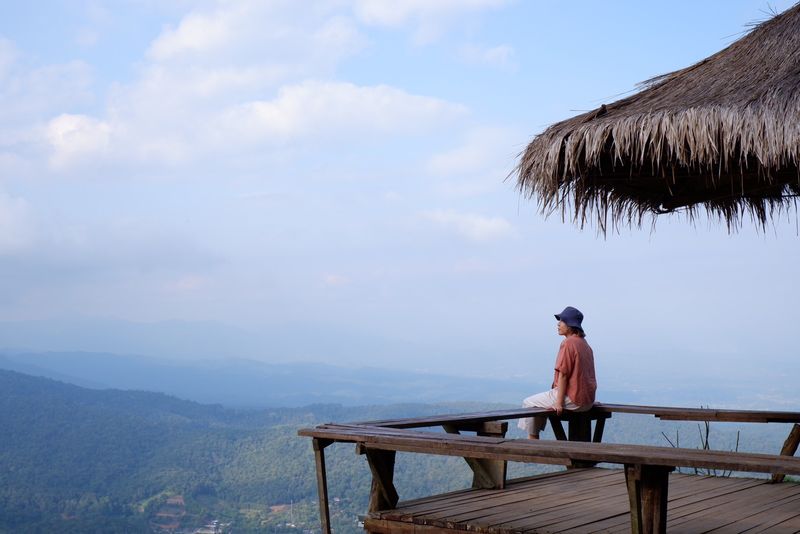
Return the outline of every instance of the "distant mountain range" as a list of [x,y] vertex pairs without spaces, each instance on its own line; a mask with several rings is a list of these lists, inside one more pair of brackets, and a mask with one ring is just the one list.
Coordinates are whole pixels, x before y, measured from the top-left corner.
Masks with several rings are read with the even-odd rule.
[[245,360],[218,360],[199,362],[160,359],[104,353],[64,352],[30,353],[0,352],[0,368],[54,379],[94,389],[108,388],[159,392],[194,401],[236,407],[300,406],[317,403],[339,403],[345,405],[390,404],[410,401],[428,403],[468,401],[516,403],[545,384],[528,384],[521,381],[467,378],[372,368],[348,368],[314,363],[274,364]]
[[[545,346],[517,347],[517,341],[499,339],[493,347],[424,346],[365,332],[354,332],[313,324],[276,325],[254,331],[214,322],[173,321],[141,323],[120,320],[75,318],[58,320],[0,321],[0,367],[98,389],[113,388],[161,392],[196,401],[238,407],[299,406],[317,402],[350,405],[385,404],[409,401],[430,402],[473,401],[519,404],[524,397],[548,387],[556,340],[548,339]],[[770,377],[780,372],[789,377],[798,372],[797,364],[787,365],[764,376],[746,372],[734,361],[726,362],[723,373],[687,373],[668,356],[657,352],[635,358],[646,363],[632,369],[611,363],[616,355],[598,352],[599,401],[666,405],[796,409],[800,394],[783,386],[773,387]],[[713,358],[697,361],[697,365],[714,366]]]
[[[478,346],[461,339],[430,341],[399,339],[368,330],[305,322],[263,325],[257,328],[246,328],[213,321],[181,321],[137,322],[104,318],[78,318],[0,321],[0,351],[25,352],[72,352],[123,353],[175,360],[220,360],[229,358],[271,362],[318,361],[349,367],[363,365],[364,361],[375,362],[375,367],[390,367],[429,371],[439,374],[450,374],[451,365],[463,366],[455,374],[465,374],[473,366],[476,373],[490,368],[498,376],[513,373],[515,357],[538,352],[532,347],[523,345],[519,340],[499,339],[488,346]],[[551,339],[542,351],[550,360],[554,349]]]

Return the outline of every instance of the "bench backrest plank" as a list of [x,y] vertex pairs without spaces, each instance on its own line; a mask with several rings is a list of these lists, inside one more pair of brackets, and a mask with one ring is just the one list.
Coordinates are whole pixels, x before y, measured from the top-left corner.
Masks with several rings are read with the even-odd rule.
[[[597,403],[588,413],[592,418],[609,417],[614,413],[624,413],[650,415],[666,420],[756,423],[800,423],[800,412],[749,410],[734,410],[703,408],[669,407]],[[470,413],[441,415],[413,418],[371,421],[362,422],[357,424],[398,428],[420,428],[444,424],[475,423],[553,414],[551,410],[540,408],[524,408]],[[569,419],[572,413],[566,412],[561,418]]]
[[661,419],[670,420],[725,422],[762,423],[800,423],[800,412],[752,410],[738,410],[703,408],[665,407],[613,404],[599,403],[592,410],[603,410],[612,413],[624,413],[652,415]]

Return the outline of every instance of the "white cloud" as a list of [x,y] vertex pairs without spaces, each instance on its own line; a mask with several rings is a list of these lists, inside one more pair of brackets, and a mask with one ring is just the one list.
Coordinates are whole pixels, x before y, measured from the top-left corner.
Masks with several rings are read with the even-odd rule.
[[49,149],[54,142],[65,148],[66,139],[58,139],[60,133],[67,136],[65,120],[57,120],[50,125],[52,118],[63,110],[88,105],[94,98],[91,90],[92,74],[89,66],[81,61],[32,67],[28,64],[29,58],[25,57],[10,41],[0,39],[0,166],[5,172],[14,169],[15,174],[26,168],[30,170],[40,166],[40,162],[47,161],[49,154],[42,154],[43,149]]
[[179,68],[156,64],[148,67],[137,82],[129,87],[120,87],[112,94],[110,112],[121,119],[134,120],[144,113],[146,118],[153,114],[153,119],[167,115],[172,117],[179,116],[191,117],[198,111],[206,112],[232,101],[270,90],[286,79],[299,74],[293,66],[281,64],[267,65],[258,64],[236,67],[232,66],[196,67],[189,65]]
[[454,271],[461,273],[487,273],[497,271],[497,265],[482,258],[468,258],[456,261],[454,265]]
[[[418,134],[446,125],[468,113],[464,106],[429,96],[417,95],[389,85],[362,86],[333,79],[338,63],[365,47],[366,38],[359,30],[353,10],[366,9],[368,17],[385,20],[382,6],[355,5],[335,0],[304,4],[283,0],[272,2],[244,0],[235,2],[214,2],[197,5],[172,28],[166,28],[152,43],[135,81],[111,86],[105,111],[90,113],[63,112],[76,107],[61,104],[40,119],[45,125],[40,136],[49,150],[48,159],[53,169],[62,170],[100,158],[111,163],[129,163],[182,165],[211,155],[236,153],[252,147],[322,138],[346,141],[349,136]],[[432,9],[421,3],[399,4],[408,20],[437,19],[498,4],[494,1],[447,2]],[[91,76],[85,65],[75,63],[59,76],[72,81],[71,95],[89,91]],[[53,75],[42,77],[42,103],[64,85]],[[16,109],[20,106],[0,106],[0,119],[4,109]],[[4,101],[0,85],[0,105]]]
[[453,149],[435,155],[430,158],[426,166],[428,171],[441,176],[470,174],[483,171],[488,167],[496,166],[505,160],[512,160],[514,155],[508,152],[514,134],[510,130],[499,127],[477,127],[469,130],[465,133],[464,140],[461,145]]
[[505,0],[355,0],[355,11],[360,20],[368,24],[386,26],[401,26],[413,21],[448,18],[462,13],[479,11],[504,5]]
[[466,109],[462,106],[434,98],[409,94],[399,89],[383,85],[364,87],[342,82],[329,82],[309,81],[301,84],[283,87],[275,100],[253,102],[234,108],[223,117],[224,131],[242,131],[255,138],[267,137],[276,140],[282,140],[303,136],[335,135],[340,136],[356,133],[404,134],[422,131],[452,120],[466,113]]
[[507,0],[356,0],[354,8],[357,17],[364,23],[369,25],[393,27],[412,27],[414,41],[418,44],[424,44],[438,39],[448,26],[452,25],[455,19],[468,14],[475,13],[498,7],[506,3]]
[[506,70],[515,70],[517,66],[514,60],[514,48],[508,45],[502,45],[491,47],[481,47],[473,45],[466,45],[461,48],[461,56],[463,60],[469,63],[486,65]]
[[235,24],[241,14],[241,10],[229,10],[221,9],[212,13],[191,13],[182,19],[178,27],[174,29],[170,28],[166,30],[154,41],[149,50],[148,55],[155,60],[162,61],[186,54],[194,54],[206,52],[224,47],[236,36],[235,29]]
[[76,32],[75,41],[80,45],[86,47],[91,47],[97,44],[100,38],[100,33],[93,29],[89,28],[82,28]]
[[151,44],[147,56],[157,63],[171,63],[189,61],[195,65],[220,65],[285,62],[332,64],[362,48],[366,42],[351,18],[337,11],[337,4],[330,2],[319,2],[312,4],[282,1],[267,2],[259,1],[239,1],[225,4],[213,10],[200,9],[186,15],[175,28],[168,28]]
[[187,274],[177,278],[177,279],[167,282],[165,289],[170,292],[179,293],[194,293],[208,286],[210,280],[207,276],[192,274]]
[[28,204],[24,199],[12,197],[0,191],[0,255],[14,252],[24,248],[32,243],[34,236],[34,230],[32,218]]
[[239,150],[241,141],[270,142],[341,131],[397,132],[418,131],[433,120],[460,114],[464,108],[432,98],[419,97],[385,86],[360,88],[352,84],[302,81],[329,77],[341,59],[363,48],[365,39],[341,2],[322,2],[303,6],[291,1],[243,1],[196,8],[172,28],[165,29],[151,45],[138,79],[130,84],[112,86],[105,112],[94,115],[63,114],[49,119],[42,133],[51,150],[50,165],[60,170],[104,152],[110,161],[184,163],[198,156]]
[[369,135],[395,136],[428,131],[453,122],[468,113],[464,106],[435,98],[411,94],[390,86],[359,86],[346,82],[310,81],[283,86],[274,99],[237,103],[241,96],[282,75],[265,68],[210,70],[187,73],[182,78],[166,67],[155,66],[132,88],[120,88],[111,99],[106,119],[75,114],[62,114],[50,120],[42,132],[50,149],[50,164],[58,170],[103,156],[114,161],[164,162],[174,164],[189,161],[198,156],[235,151],[255,145],[262,146],[313,139],[346,139],[350,136]]
[[3,79],[10,69],[12,64],[16,61],[18,53],[13,43],[6,39],[0,37],[0,79]]
[[[236,152],[255,146],[280,146],[309,139],[347,140],[353,136],[374,135],[395,136],[428,131],[458,119],[468,112],[463,106],[430,97],[416,95],[388,86],[364,87],[342,82],[309,81],[282,87],[274,99],[251,101],[241,104],[213,97],[219,92],[239,94],[230,88],[259,84],[259,80],[270,76],[269,72],[238,70],[205,72],[206,79],[192,84],[191,79],[177,80],[167,68],[155,68],[133,89],[121,92],[112,98],[107,120],[81,115],[63,114],[49,121],[45,129],[45,138],[51,148],[50,161],[53,168],[60,169],[101,157],[116,161],[159,162],[178,164],[203,156]],[[158,88],[172,87],[172,91]]]
[[329,273],[323,276],[323,281],[326,286],[333,287],[338,287],[343,286],[349,284],[350,280],[346,277],[342,275]]
[[84,105],[91,102],[93,98],[91,90],[92,76],[90,67],[81,61],[73,61],[68,63],[47,65],[36,68],[24,68],[15,49],[6,42],[0,41],[0,125],[7,128],[22,123],[28,125],[32,122],[43,119],[55,112],[78,105]]
[[111,128],[108,123],[83,115],[62,114],[50,121],[46,127],[45,137],[50,144],[52,151],[50,162],[54,167],[59,168],[91,158],[102,155],[108,151],[111,140]]
[[439,191],[447,195],[462,196],[482,195],[502,187],[503,180],[514,167],[516,152],[513,147],[519,139],[518,134],[505,127],[474,127],[466,131],[460,145],[449,150],[433,155],[425,164],[426,171],[434,175],[449,180],[436,185]]
[[83,47],[92,47],[97,45],[103,37],[111,28],[114,22],[115,14],[112,7],[103,5],[98,2],[91,2],[84,6],[85,25],[76,30],[74,39],[77,44]]
[[516,230],[507,220],[501,217],[488,217],[476,214],[460,213],[453,210],[439,210],[430,212],[424,214],[424,218],[440,226],[472,241],[488,241],[516,236]]

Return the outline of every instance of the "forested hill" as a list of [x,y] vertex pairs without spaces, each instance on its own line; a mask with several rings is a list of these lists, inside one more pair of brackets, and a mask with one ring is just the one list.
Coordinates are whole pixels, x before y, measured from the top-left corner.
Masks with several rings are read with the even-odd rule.
[[[321,405],[298,408],[240,411],[194,403],[155,393],[88,389],[9,371],[0,371],[0,428],[4,429],[0,445],[0,532],[152,532],[165,521],[180,521],[182,529],[214,518],[234,523],[238,531],[293,530],[285,523],[314,527],[316,490],[310,441],[296,436],[297,428],[322,422],[396,417],[476,409],[475,405],[399,405],[361,408]],[[354,510],[363,511],[369,486],[368,470],[363,459],[355,456],[351,447],[333,447],[330,464],[331,494],[340,497],[337,520],[342,522],[341,530],[354,530]],[[407,495],[463,486],[468,478],[466,467],[457,462],[416,456],[403,460],[410,464],[398,481]],[[167,502],[182,502],[178,510]],[[428,478],[413,477],[423,471]]]

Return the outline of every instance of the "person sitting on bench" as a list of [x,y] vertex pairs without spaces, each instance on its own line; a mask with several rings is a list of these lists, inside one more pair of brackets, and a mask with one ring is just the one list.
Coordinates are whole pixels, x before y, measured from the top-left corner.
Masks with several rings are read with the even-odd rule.
[[[583,315],[577,308],[567,306],[560,314],[556,314],[558,334],[565,337],[560,346],[555,363],[554,379],[550,390],[527,397],[523,402],[523,408],[535,407],[550,408],[560,416],[565,409],[571,411],[587,411],[594,405],[597,384],[595,373],[593,351],[585,339],[585,333],[582,327]],[[518,427],[527,431],[529,439],[538,439],[541,431],[545,428],[547,420],[546,415],[519,419]]]

